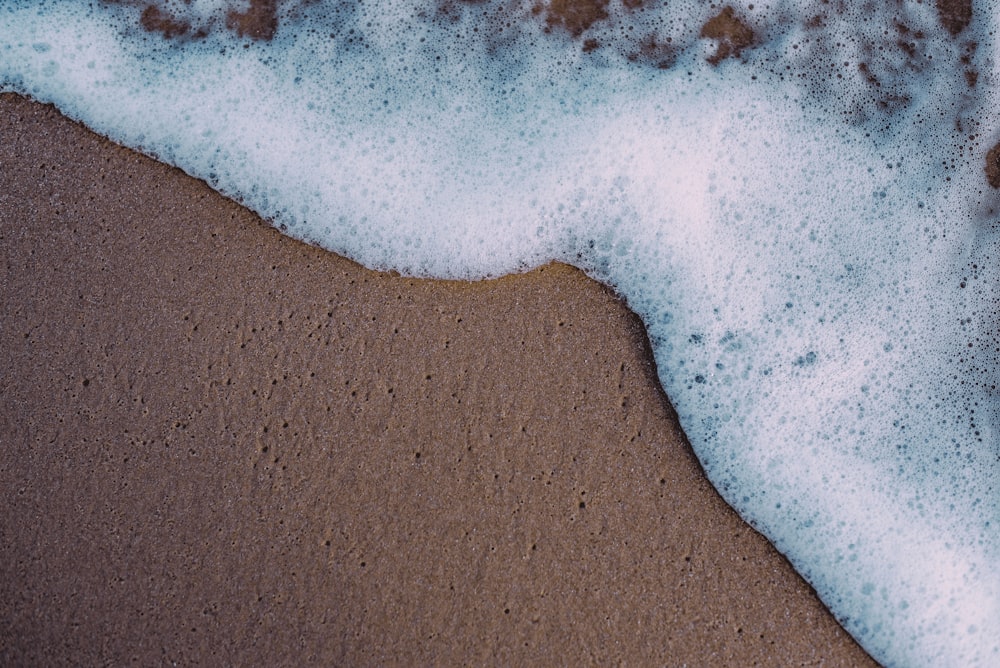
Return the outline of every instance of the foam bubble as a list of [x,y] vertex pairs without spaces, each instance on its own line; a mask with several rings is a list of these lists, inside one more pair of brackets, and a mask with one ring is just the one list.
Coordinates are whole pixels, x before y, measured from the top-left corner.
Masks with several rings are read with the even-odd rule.
[[392,2],[180,3],[98,5],[24,0],[0,7],[0,83],[48,102],[106,135],[179,166],[252,207],[288,233],[378,268],[425,276],[476,278],[521,270],[554,258],[574,263],[616,288],[647,324],[662,382],[708,475],[727,500],[782,550],[873,657],[889,665],[990,665],[1000,660],[1000,573],[996,301],[997,197],[982,166],[996,140],[996,4],[897,2],[890,7],[736,2],[724,9],[696,2]]

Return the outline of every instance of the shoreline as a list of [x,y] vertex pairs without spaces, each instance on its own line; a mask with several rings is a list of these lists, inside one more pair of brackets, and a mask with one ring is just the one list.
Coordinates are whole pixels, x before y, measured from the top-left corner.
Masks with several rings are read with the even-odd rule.
[[6,454],[0,481],[8,511],[3,518],[0,655],[4,663],[182,662],[467,663],[583,662],[861,665],[872,662],[839,626],[780,554],[724,504],[702,473],[657,382],[642,325],[608,290],[568,266],[551,264],[524,274],[476,283],[417,280],[381,274],[283,236],[247,210],[180,172],[94,135],[51,108],[5,93],[0,102],[0,232],[5,253],[2,418]]

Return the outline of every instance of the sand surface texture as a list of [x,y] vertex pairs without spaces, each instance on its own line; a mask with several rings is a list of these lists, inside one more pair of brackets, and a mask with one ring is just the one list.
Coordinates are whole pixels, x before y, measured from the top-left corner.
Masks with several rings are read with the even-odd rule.
[[728,508],[706,481],[658,385],[641,324],[613,295],[572,268],[551,264],[528,274],[475,284],[411,280],[368,271],[345,259],[286,238],[249,212],[182,173],[103,140],[44,106],[0,95],[0,361],[0,661],[3,665],[116,664],[482,664],[861,665],[870,662],[777,552]]

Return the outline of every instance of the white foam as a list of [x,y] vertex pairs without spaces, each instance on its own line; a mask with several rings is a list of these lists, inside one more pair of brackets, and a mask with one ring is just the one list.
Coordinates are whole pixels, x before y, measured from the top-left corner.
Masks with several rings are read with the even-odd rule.
[[[906,2],[889,9],[816,7],[808,3],[733,4],[758,38],[739,61],[706,64],[719,44],[699,37],[700,26],[717,11],[696,2],[647,3],[641,11],[610,4],[611,16],[576,38],[532,13],[532,3],[442,5],[440,13],[421,3],[285,3],[272,43],[236,38],[226,29],[226,7],[210,1],[164,5],[192,28],[170,42],[138,30],[139,8],[25,0],[0,7],[0,83],[48,102],[117,141],[147,151],[212,183],[295,235],[373,266],[415,275],[474,278],[521,270],[554,258],[573,262],[616,287],[647,324],[663,384],[707,473],[724,497],[783,551],[855,637],[881,662],[891,665],[992,665],[1000,661],[1000,563],[996,373],[997,197],[984,180],[985,151],[996,141],[995,2],[976,6],[971,26],[953,38],[943,29],[931,3]],[[584,54],[582,39],[596,39],[598,50]],[[979,81],[970,87],[963,72],[975,68]]]

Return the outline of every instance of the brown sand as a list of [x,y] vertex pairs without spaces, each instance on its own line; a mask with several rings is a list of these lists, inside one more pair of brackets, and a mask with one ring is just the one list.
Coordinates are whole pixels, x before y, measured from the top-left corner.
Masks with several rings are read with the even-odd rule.
[[706,482],[657,383],[642,325],[613,295],[572,268],[552,264],[522,276],[474,284],[412,280],[371,272],[345,259],[290,240],[195,179],[95,136],[47,107],[0,95],[0,245],[4,260],[0,291],[0,444],[0,665],[191,664],[533,664],[862,665],[870,662],[778,553],[729,509]]

